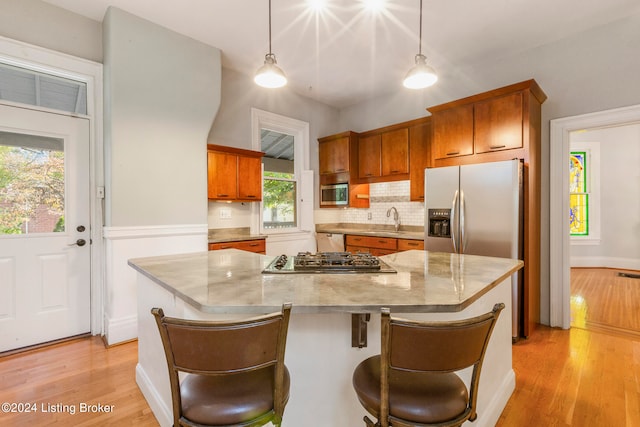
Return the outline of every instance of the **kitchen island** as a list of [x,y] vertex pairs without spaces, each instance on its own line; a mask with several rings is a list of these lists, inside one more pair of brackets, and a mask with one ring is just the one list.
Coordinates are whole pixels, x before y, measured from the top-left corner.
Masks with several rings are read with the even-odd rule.
[[[506,306],[494,330],[483,367],[478,398],[478,417],[473,426],[493,426],[515,387],[515,375],[512,369],[511,346],[511,289],[509,277],[524,265],[520,260],[420,251],[405,251],[380,258],[398,273],[320,274],[261,274],[274,257],[231,249],[199,253],[129,260],[129,264],[138,272],[138,333],[139,359],[136,371],[136,380],[161,426],[172,425],[171,400],[167,368],[156,324],[149,310],[160,306],[168,316],[201,319],[225,319],[251,316],[280,310],[283,302],[293,303],[285,361],[291,373],[291,397],[286,407],[283,426],[361,426],[365,411],[358,402],[351,384],[352,371],[361,360],[380,352],[380,308],[389,307],[392,313],[413,319],[452,320],[470,317],[490,311],[495,303],[503,302]],[[362,348],[352,347],[352,313],[371,313],[367,326],[368,345]]]

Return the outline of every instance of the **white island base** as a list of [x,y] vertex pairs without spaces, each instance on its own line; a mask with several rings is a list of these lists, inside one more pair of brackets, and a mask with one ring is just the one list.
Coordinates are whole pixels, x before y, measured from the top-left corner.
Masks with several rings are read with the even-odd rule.
[[[368,347],[359,349],[351,347],[351,313],[326,310],[315,313],[297,312],[294,304],[289,327],[285,362],[291,374],[291,395],[284,414],[283,427],[360,427],[365,425],[362,419],[366,412],[357,400],[351,381],[353,371],[357,364],[366,358],[380,352],[380,315],[374,312],[368,325]],[[213,314],[201,311],[144,274],[138,274],[138,292],[139,360],[136,370],[136,380],[161,426],[172,426],[172,409],[168,373],[163,349],[154,319],[150,312],[152,307],[161,307],[168,316],[198,319],[228,319],[257,315],[254,306],[244,314]],[[495,425],[515,387],[515,375],[512,369],[511,296],[511,285],[508,277],[501,279],[464,309],[456,312],[397,313],[398,316],[417,319],[448,320],[468,318],[490,311],[495,303],[502,302],[506,305],[493,332],[486,355],[480,380],[477,409],[478,417],[475,422],[464,424],[482,427]]]

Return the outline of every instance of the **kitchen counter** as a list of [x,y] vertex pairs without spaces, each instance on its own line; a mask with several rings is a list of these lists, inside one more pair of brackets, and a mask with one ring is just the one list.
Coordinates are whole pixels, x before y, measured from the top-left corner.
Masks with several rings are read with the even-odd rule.
[[[156,324],[150,312],[152,307],[162,307],[168,316],[202,319],[228,319],[278,311],[284,301],[293,303],[285,361],[291,373],[291,397],[285,411],[283,426],[310,425],[308,420],[323,420],[314,425],[360,425],[365,411],[359,404],[351,385],[351,373],[360,360],[380,352],[380,307],[390,307],[392,313],[402,313],[402,317],[435,320],[450,320],[466,318],[488,312],[498,301],[506,304],[494,331],[486,356],[478,399],[478,417],[474,426],[494,426],[515,387],[515,379],[511,358],[511,289],[509,277],[524,265],[517,260],[421,251],[408,251],[380,257],[398,273],[320,274],[260,274],[274,257],[229,249],[210,252],[129,260],[129,264],[138,272],[138,338],[139,358],[136,374],[137,383],[161,425],[171,425],[171,400],[166,364]],[[368,323],[368,345],[363,348],[352,348],[352,313],[370,313],[371,319]]]
[[424,240],[424,228],[417,226],[401,226],[399,231],[395,231],[393,226],[378,224],[339,223],[337,224],[316,224],[316,233],[331,233],[369,236],[386,237],[402,239],[419,240]]
[[208,229],[208,243],[241,242],[239,241],[257,240],[266,239],[267,235],[255,234],[251,234],[248,227],[244,227],[240,228],[216,229]]
[[129,260],[129,265],[177,297],[182,299],[198,310],[207,313],[265,313],[278,310],[284,302],[291,302],[295,313],[342,312],[379,312],[382,307],[390,307],[393,312],[455,312],[463,310],[496,285],[522,267],[522,261],[507,259],[412,250],[389,255],[382,258],[398,274],[383,274],[260,274],[274,257],[230,249],[202,253]]

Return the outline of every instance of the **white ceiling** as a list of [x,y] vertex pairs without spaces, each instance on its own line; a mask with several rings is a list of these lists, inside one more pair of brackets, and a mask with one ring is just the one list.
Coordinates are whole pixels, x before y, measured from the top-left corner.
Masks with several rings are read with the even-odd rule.
[[[309,6],[311,0],[272,0],[272,50],[289,80],[289,84],[296,92],[339,108],[394,91],[403,90],[401,82],[418,52],[419,0],[386,0],[386,12],[373,14],[364,8],[362,0],[326,0],[327,6],[322,13],[312,12]],[[640,12],[640,1],[634,0],[423,0],[423,52],[440,76],[445,76],[457,68],[490,58],[499,58],[553,42],[572,35]],[[251,75],[261,66],[268,49],[268,0],[43,0],[50,3],[101,22],[108,6],[112,5],[165,27],[221,49],[223,66]]]

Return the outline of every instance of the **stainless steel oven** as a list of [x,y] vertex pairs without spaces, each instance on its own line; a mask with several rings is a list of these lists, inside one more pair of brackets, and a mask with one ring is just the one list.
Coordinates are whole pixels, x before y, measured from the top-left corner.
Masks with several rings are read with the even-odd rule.
[[348,183],[336,183],[338,184],[320,185],[320,206],[331,206],[335,207],[344,206],[348,206],[349,202],[349,187]]

